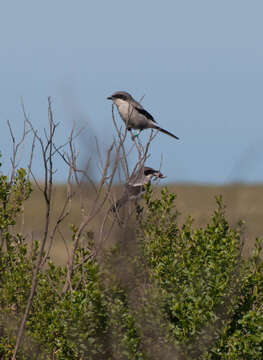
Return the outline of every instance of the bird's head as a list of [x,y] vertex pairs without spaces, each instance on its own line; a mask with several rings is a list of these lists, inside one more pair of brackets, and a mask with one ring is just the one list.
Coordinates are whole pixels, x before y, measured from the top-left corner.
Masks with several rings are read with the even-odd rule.
[[124,91],[118,91],[114,93],[110,96],[106,98],[109,100],[112,100],[114,104],[118,105],[117,106],[121,104],[119,103],[127,102],[131,101],[133,99],[131,95],[128,93]]
[[148,167],[145,167],[143,168],[144,176],[146,176],[150,181],[153,177],[157,179],[161,178],[162,179],[166,177],[158,170],[156,170],[152,168]]
[[144,166],[145,167],[142,167],[134,174],[130,177],[128,184],[132,186],[142,186],[147,184],[151,182],[152,178],[158,179],[161,178],[165,178],[165,176],[158,170],[156,170],[152,168]]

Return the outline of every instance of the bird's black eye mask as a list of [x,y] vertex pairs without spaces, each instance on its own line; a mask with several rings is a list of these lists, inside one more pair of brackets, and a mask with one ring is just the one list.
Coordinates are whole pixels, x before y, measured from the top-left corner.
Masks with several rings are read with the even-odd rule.
[[148,169],[144,171],[144,174],[145,176],[152,175],[159,179],[160,178],[162,179],[166,177],[159,171],[152,169]]
[[123,94],[115,94],[117,95],[112,95],[112,98],[115,99],[127,100],[127,96]]
[[151,174],[153,175],[157,172],[149,169],[144,171],[144,175],[147,176]]

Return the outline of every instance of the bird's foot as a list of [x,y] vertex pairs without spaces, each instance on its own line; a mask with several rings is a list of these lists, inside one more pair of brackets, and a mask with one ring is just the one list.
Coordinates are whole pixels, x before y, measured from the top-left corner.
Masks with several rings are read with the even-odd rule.
[[137,134],[132,134],[131,139],[134,141],[138,136],[139,138],[140,133],[139,131]]

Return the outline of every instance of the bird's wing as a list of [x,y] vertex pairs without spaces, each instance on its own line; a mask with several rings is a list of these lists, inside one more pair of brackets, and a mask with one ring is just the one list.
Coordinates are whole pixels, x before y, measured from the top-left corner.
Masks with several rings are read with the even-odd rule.
[[127,201],[135,199],[144,191],[145,191],[144,186],[145,185],[136,185],[126,184],[125,187],[125,191],[119,200],[117,200],[115,204],[111,207],[111,211],[115,213],[117,211],[124,205]]
[[156,123],[156,122],[151,114],[143,108],[136,106],[135,107],[135,108],[139,113],[143,115],[148,119]]
[[126,186],[126,190],[128,194],[129,199],[130,198],[133,197],[137,197],[140,193],[144,191],[144,185],[143,185],[140,183],[138,183],[133,184],[127,184]]

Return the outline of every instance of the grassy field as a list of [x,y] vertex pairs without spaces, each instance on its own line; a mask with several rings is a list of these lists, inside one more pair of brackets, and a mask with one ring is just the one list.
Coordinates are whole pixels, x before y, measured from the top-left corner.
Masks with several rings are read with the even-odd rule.
[[[245,239],[244,255],[250,252],[256,237],[263,236],[263,212],[262,208],[263,200],[263,185],[243,185],[239,184],[224,186],[210,186],[183,184],[168,185],[169,190],[177,194],[176,205],[178,210],[181,214],[179,221],[181,224],[189,214],[194,218],[194,227],[204,226],[208,222],[215,207],[215,196],[221,194],[225,203],[227,217],[230,223],[234,225],[241,219],[246,222],[244,235]],[[85,209],[90,207],[95,195],[93,189],[87,189],[78,194],[78,191],[72,202],[72,206],[71,213],[60,226],[60,230],[61,235],[56,235],[52,252],[52,256],[57,263],[65,263],[67,257],[65,243],[70,247],[70,241],[72,234],[70,228],[70,224],[80,225],[82,217],[80,203],[84,201]],[[43,196],[39,190],[35,188],[30,199],[25,203],[23,216],[19,219],[16,230],[28,234],[28,239],[39,239],[44,230],[45,208],[45,204],[43,200]],[[61,210],[66,196],[66,185],[56,185],[55,188],[52,206],[52,214],[51,229]],[[103,217],[99,215],[95,219],[90,225],[89,230],[94,231],[95,236]],[[116,198],[121,190],[115,187]],[[118,229],[117,225],[111,236],[114,237]],[[155,188],[155,194],[157,195],[161,188]]]

